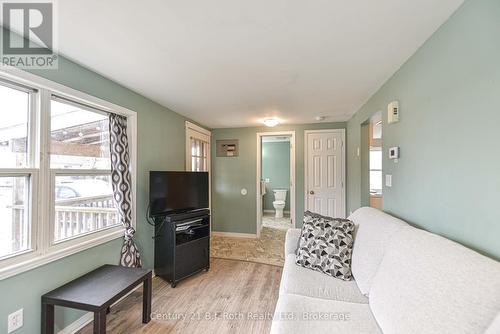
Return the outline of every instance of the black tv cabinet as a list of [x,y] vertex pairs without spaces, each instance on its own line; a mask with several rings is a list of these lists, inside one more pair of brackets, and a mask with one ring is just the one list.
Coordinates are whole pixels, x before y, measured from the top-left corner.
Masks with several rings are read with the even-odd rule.
[[197,211],[165,216],[162,221],[157,223],[155,227],[155,252],[154,256],[155,260],[155,274],[167,280],[171,285],[173,289],[179,281],[203,270],[208,270],[210,265],[210,215],[209,210],[197,210]]

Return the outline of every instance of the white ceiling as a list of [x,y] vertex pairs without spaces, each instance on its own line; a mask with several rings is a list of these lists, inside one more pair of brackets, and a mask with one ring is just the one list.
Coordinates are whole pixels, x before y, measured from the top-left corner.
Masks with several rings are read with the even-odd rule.
[[272,116],[280,118],[283,123],[312,123],[318,115],[326,116],[325,121],[346,121],[418,48],[458,7],[464,0],[348,0],[153,0],[145,1],[101,0],[58,1],[59,21],[59,50],[61,54],[193,120],[212,128],[250,126],[258,125],[264,118]]

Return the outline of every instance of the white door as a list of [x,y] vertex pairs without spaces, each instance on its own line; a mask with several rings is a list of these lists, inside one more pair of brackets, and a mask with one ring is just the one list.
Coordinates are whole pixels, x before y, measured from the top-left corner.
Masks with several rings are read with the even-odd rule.
[[345,183],[344,162],[344,140],[345,134],[343,130],[322,130],[318,131],[306,131],[306,144],[305,198],[305,205],[307,210],[327,216],[345,218],[345,194],[344,187]]

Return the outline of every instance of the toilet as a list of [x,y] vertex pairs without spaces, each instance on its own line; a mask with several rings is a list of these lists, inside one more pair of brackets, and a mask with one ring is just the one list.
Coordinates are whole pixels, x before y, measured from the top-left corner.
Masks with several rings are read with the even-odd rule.
[[287,190],[285,189],[275,189],[274,191],[273,189],[274,195],[273,207],[275,208],[275,218],[283,218],[283,211],[285,207]]

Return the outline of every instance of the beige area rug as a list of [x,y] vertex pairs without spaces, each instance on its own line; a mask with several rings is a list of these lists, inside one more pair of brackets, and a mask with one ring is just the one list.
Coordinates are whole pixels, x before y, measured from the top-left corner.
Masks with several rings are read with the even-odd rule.
[[278,266],[283,266],[284,260],[284,244],[286,229],[279,229],[263,226],[260,239],[252,238],[231,237],[211,235],[211,256],[217,258],[239,260],[268,264]]

